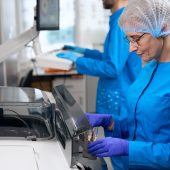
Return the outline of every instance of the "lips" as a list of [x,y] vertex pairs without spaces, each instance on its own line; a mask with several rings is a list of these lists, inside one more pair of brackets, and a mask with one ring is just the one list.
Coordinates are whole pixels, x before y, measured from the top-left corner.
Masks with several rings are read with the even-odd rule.
[[136,53],[141,56],[144,54],[142,53]]

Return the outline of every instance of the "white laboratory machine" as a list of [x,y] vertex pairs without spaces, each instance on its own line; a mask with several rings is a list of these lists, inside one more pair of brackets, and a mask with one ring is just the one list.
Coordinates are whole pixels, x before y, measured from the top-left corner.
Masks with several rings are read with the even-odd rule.
[[[100,170],[100,165],[98,160],[85,160],[82,156],[83,137],[86,132],[91,129],[89,123],[80,107],[68,91],[63,85],[56,86],[51,94],[37,89],[13,87],[0,87],[0,161],[1,169],[10,170],[54,170],[58,169],[63,170],[79,169],[86,170]],[[41,30],[46,30],[58,29],[59,20],[55,13],[59,10],[59,0],[37,0],[37,4],[35,20],[37,21],[34,26],[27,31],[21,34],[17,37],[6,42],[0,45],[0,63],[6,60],[11,55],[19,51],[32,41],[35,53],[38,59],[37,61],[40,62],[48,55],[47,60],[53,60],[51,66],[56,68],[69,70],[72,66],[72,62],[63,59],[58,59],[53,55],[55,51],[44,54],[42,53],[38,38],[39,32]],[[43,62],[44,66],[51,67],[47,62]],[[50,59],[49,55],[52,55]]]
[[52,93],[47,93],[38,89],[13,87],[0,87],[0,159],[1,169],[12,170],[54,170],[58,169],[65,170],[77,169],[88,170],[100,170],[99,162],[91,157],[85,156],[93,160],[83,158],[83,147],[87,144],[84,137],[91,128],[91,127],[85,115],[78,104],[63,84],[54,88]]

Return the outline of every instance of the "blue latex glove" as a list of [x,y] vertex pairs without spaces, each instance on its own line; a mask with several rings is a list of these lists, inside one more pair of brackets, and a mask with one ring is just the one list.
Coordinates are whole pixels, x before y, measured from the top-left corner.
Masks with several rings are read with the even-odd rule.
[[121,156],[127,156],[129,151],[128,151],[129,149],[128,148],[129,142],[125,140],[117,138],[107,137],[106,138],[100,139],[95,141],[88,144],[88,151],[89,153],[98,157],[104,157]]
[[56,54],[57,57],[66,59],[70,60],[74,62],[76,62],[76,61],[79,57],[74,54],[75,53],[69,52],[63,52]]
[[113,123],[113,119],[111,115],[107,114],[99,114],[85,113],[86,116],[91,126],[94,127],[102,126],[103,128],[108,129],[109,126]]
[[76,46],[65,45],[63,48],[63,50],[68,50],[79,53],[84,54],[85,52],[85,48],[83,48]]

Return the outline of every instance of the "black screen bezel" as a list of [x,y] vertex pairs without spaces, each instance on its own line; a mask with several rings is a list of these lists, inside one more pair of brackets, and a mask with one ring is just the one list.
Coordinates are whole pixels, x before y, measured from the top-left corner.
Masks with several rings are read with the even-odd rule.
[[[57,26],[53,27],[55,26],[51,27],[53,26],[45,27],[41,26],[40,21],[40,16],[41,18],[40,11],[40,6],[41,0],[37,0],[36,13],[36,23],[37,29],[38,31],[47,30],[59,30],[59,23],[58,26]],[[58,21],[60,22],[59,18],[60,20],[59,4],[60,6],[59,0],[57,0],[58,4],[58,10],[57,8],[58,12]]]

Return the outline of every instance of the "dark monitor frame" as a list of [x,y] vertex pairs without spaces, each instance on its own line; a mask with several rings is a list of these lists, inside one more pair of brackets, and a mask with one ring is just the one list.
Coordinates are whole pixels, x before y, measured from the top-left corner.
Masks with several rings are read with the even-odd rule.
[[[59,24],[55,26],[51,26],[45,27],[41,26],[41,21],[40,23],[41,17],[42,17],[40,13],[41,11],[40,10],[40,6],[41,0],[37,0],[36,13],[36,18],[35,16],[36,22],[36,26],[38,31],[45,30],[59,30]],[[59,1],[61,0],[56,0],[58,2],[58,6],[57,10],[59,11],[55,11],[53,12],[57,12],[58,16],[58,23],[60,20],[60,14],[59,10],[60,6],[59,8],[60,2]]]

